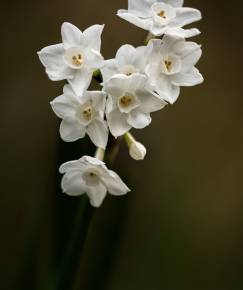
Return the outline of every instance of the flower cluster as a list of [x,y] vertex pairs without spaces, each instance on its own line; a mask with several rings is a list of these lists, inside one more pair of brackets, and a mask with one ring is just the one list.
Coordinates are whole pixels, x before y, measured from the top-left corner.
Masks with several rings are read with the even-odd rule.
[[[128,10],[118,10],[118,16],[141,28],[149,31],[146,45],[135,48],[127,44],[119,48],[114,59],[104,60],[101,54],[101,36],[104,25],[94,25],[82,32],[76,27],[69,23],[64,23],[61,29],[62,43],[46,47],[38,53],[40,60],[44,66],[50,79],[54,81],[67,80],[68,83],[64,86],[63,93],[51,102],[51,106],[56,115],[61,118],[60,133],[62,139],[67,142],[72,142],[82,138],[87,134],[97,148],[96,158],[85,156],[76,161],[67,162],[60,167],[60,173],[64,174],[62,182],[62,189],[66,194],[74,196],[86,193],[90,200],[91,205],[98,207],[102,204],[107,192],[113,195],[122,195],[127,193],[129,189],[115,172],[108,170],[103,160],[110,132],[115,138],[123,135],[129,148],[130,156],[136,160],[143,160],[146,154],[146,148],[133,137],[130,132],[131,128],[142,129],[151,123],[151,113],[163,109],[168,103],[173,104],[179,96],[181,86],[193,86],[203,82],[203,77],[195,66],[201,55],[201,46],[185,39],[199,33],[198,29],[183,29],[184,26],[200,19],[201,15],[199,11],[195,9],[183,7],[183,0],[128,0]],[[98,72],[102,79],[100,91],[88,91],[89,87],[93,78]]]

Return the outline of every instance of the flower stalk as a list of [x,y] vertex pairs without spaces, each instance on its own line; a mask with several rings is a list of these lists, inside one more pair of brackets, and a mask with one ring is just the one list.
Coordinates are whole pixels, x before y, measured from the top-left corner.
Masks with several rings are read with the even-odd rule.
[[95,158],[99,159],[101,161],[105,160],[104,159],[105,154],[105,150],[99,147],[100,148],[97,148],[94,157],[95,155]]

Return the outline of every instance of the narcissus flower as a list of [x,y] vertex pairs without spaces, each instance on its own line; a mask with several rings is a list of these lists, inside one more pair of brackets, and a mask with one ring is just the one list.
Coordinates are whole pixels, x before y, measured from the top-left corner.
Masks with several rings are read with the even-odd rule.
[[191,37],[196,35],[200,33],[198,29],[182,29],[186,25],[192,23],[201,19],[201,14],[199,10],[191,8],[183,7],[183,0],[128,0],[128,10],[118,10],[118,16],[139,27],[143,29],[147,30],[151,33],[156,36],[160,36],[164,34],[168,34],[183,37]]
[[104,26],[102,25],[94,25],[82,32],[75,26],[69,23],[64,23],[61,29],[62,39],[63,43],[46,47],[39,52],[38,51],[39,57],[42,63],[46,68],[46,72],[51,80],[56,81],[67,79],[77,94],[78,94],[87,89],[90,84],[92,78],[92,74],[94,70],[102,67],[103,63],[103,58],[100,53],[101,43],[101,36]]
[[153,86],[155,91],[168,102],[173,103],[177,100],[180,92],[180,86],[193,86],[203,82],[203,77],[195,67],[202,54],[201,47],[197,44],[193,42],[188,42],[184,39],[170,36],[166,36],[161,40],[151,40],[148,45],[152,47],[152,52],[150,57],[149,64],[146,69],[146,73],[149,78],[149,83]]
[[86,91],[81,95],[76,95],[69,84],[64,87],[64,94],[54,99],[51,103],[52,108],[57,116],[63,119],[60,126],[60,133],[63,140],[69,142],[75,141],[79,139],[84,137],[86,133],[90,138],[94,144],[98,147],[105,149],[108,139],[108,129],[105,121],[104,120],[104,115],[106,99],[106,93],[99,91]]
[[159,98],[159,96],[147,89],[147,77],[137,73],[135,73],[130,76],[122,75],[116,75],[106,82],[104,84],[104,90],[108,95],[106,107],[106,117],[110,131],[115,138],[128,132],[133,127],[137,129],[141,129],[149,125],[151,121],[150,113],[162,109],[166,104],[166,102]]
[[128,76],[133,74],[136,73],[144,73],[145,71],[145,67],[146,67],[149,55],[149,48],[145,46],[142,46],[135,48],[131,45],[126,44],[126,45],[121,46],[118,50],[114,59],[106,60],[102,69],[101,70],[104,82],[108,80],[113,76],[117,74],[123,74]]
[[108,170],[104,162],[100,161],[99,159],[87,156],[84,156],[80,159],[75,161],[71,161],[61,165],[60,169],[60,173],[64,174],[62,181],[62,186],[63,192],[71,196],[78,196],[86,193],[90,200],[91,205],[95,207],[99,207],[102,203],[108,191],[112,195],[118,196],[123,195],[130,191],[130,190],[121,179],[114,171]]

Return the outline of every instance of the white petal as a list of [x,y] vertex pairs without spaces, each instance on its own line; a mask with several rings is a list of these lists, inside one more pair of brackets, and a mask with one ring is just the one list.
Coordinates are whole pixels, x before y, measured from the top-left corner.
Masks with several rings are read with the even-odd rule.
[[127,123],[126,116],[127,118],[126,114],[123,114],[117,109],[112,112],[108,114],[106,114],[108,124],[111,134],[116,138],[123,135],[131,129],[131,126]]
[[146,65],[147,65],[149,57],[150,57],[151,53],[151,47],[147,46],[140,46],[142,47],[138,47],[137,46],[135,55],[134,59],[133,64],[134,65],[136,69],[137,68],[140,73],[144,73]]
[[61,184],[63,192],[69,195],[73,196],[77,196],[82,194],[86,192],[86,186],[82,178],[82,174],[80,171],[76,170],[72,171],[67,173],[63,176]]
[[78,28],[70,23],[66,22],[62,24],[61,31],[63,43],[66,49],[70,48],[71,47],[76,47],[80,45],[80,40],[82,33]]
[[160,96],[162,98],[166,101],[172,104],[176,101],[178,97],[180,92],[180,88],[176,86],[173,85],[169,76],[163,75],[158,73],[158,67],[154,65],[149,65],[151,66],[148,66],[146,71],[148,75],[152,85],[154,89]]
[[83,165],[82,160],[83,159],[79,159],[79,160],[70,161],[65,163],[60,166],[59,171],[62,175],[63,174],[71,170],[78,170],[82,171],[84,163]]
[[64,85],[63,89],[63,93],[66,95],[71,96],[75,98],[76,98],[76,95],[72,88],[69,84],[65,84],[67,85]]
[[108,135],[109,133],[107,127],[104,122],[98,121],[99,120],[94,120],[87,128],[87,133],[92,141],[96,147],[99,147],[105,149],[108,141]]
[[38,53],[40,60],[44,66],[52,65],[55,66],[62,66],[63,64],[63,57],[65,53],[65,51],[63,45],[64,44],[57,44],[55,45],[48,46],[39,51]]
[[73,79],[68,80],[70,84],[76,95],[81,95],[86,91],[90,84],[92,79],[92,71],[88,70],[87,68],[83,68],[83,69],[77,71]]
[[86,56],[87,58],[85,65],[89,68],[96,69],[101,68],[104,64],[104,59],[100,52],[95,50],[91,49],[92,50],[88,52]]
[[104,27],[104,25],[93,25],[88,28],[83,32],[82,39],[83,42],[88,48],[93,49],[99,52],[100,52],[101,46],[101,35],[103,31]]
[[144,75],[139,73],[135,73],[130,76],[127,76],[123,74],[116,75],[104,83],[104,90],[109,94],[115,97],[119,97],[124,95],[124,93],[132,93],[137,91],[135,90],[141,89],[145,87],[147,81],[147,77]]
[[117,99],[112,97],[108,95],[106,103],[106,115],[107,115],[113,111],[114,110],[118,108],[117,103]]
[[96,158],[88,156],[84,156],[79,160],[82,160],[87,163],[94,165],[99,165],[97,166],[101,165],[104,165],[104,162]]
[[104,64],[102,68],[101,69],[102,76],[103,78],[103,82],[105,82],[109,80],[110,78],[116,74],[120,73],[119,72],[117,65],[117,61],[115,59],[112,59],[104,61]]
[[192,70],[184,73],[179,74],[175,76],[174,76],[173,80],[173,84],[177,86],[192,86],[197,85],[203,82],[203,78],[199,71],[194,67]]
[[170,5],[174,7],[182,7],[184,2],[184,0],[163,0],[163,2]]
[[103,83],[103,87],[105,92],[110,95],[114,97],[118,97],[123,96],[127,89],[127,76],[120,74],[111,78],[107,81]]
[[179,27],[177,28],[169,28],[166,30],[166,34],[169,35],[171,35],[177,37],[184,38],[188,38],[196,36],[200,34],[200,31],[198,29],[194,28],[188,29],[184,29]]
[[136,15],[140,17],[147,17],[152,16],[151,5],[152,5],[152,1],[144,0],[128,0],[128,9],[130,13],[134,13]]
[[100,183],[96,186],[91,186],[87,187],[87,194],[90,200],[90,204],[94,207],[100,207],[103,202],[104,199],[106,195],[107,191],[106,187],[102,184]]
[[127,92],[136,92],[138,90],[143,90],[141,89],[145,88],[147,81],[147,77],[144,75],[139,73],[135,73],[128,77],[127,86]]
[[194,42],[188,41],[182,38],[177,38],[172,36],[168,36],[168,35],[164,37],[165,44],[169,42],[172,45],[168,46],[168,51],[172,51],[177,55],[183,58],[191,54],[195,51],[199,49],[200,49],[201,46]]
[[167,104],[165,101],[160,98],[156,94],[144,91],[145,92],[142,92],[138,93],[138,96],[141,102],[140,109],[145,113],[149,113],[154,112],[160,110],[166,106]]
[[127,119],[128,124],[137,129],[142,129],[149,125],[151,122],[151,118],[149,114],[147,113],[142,112],[140,109],[136,109],[134,110],[128,114]]
[[79,122],[64,120],[61,122],[60,129],[60,134],[62,139],[67,142],[73,142],[81,138],[84,138],[85,134],[85,127],[78,123]]
[[118,196],[123,195],[130,191],[130,190],[117,174],[113,171],[111,170],[107,170],[109,171],[104,171],[102,175],[102,180],[105,185],[106,186],[109,193],[113,195],[117,195]]
[[43,48],[38,54],[41,62],[45,66],[47,75],[48,75],[51,80],[56,81],[72,78],[73,76],[73,72],[65,63],[63,59],[65,51],[63,45],[64,44],[56,44],[58,45],[54,45]]
[[90,98],[92,101],[92,105],[99,114],[100,118],[102,118],[103,120],[104,114],[106,103],[106,93],[101,91],[87,91],[86,93]]
[[182,71],[184,72],[189,70],[194,66],[196,65],[200,58],[202,54],[202,51],[200,47],[198,46],[196,49],[184,57],[182,61]]
[[172,23],[171,22],[171,27],[182,27],[193,22],[198,21],[202,18],[201,13],[199,10],[192,8],[183,7],[181,8],[176,8],[176,17]]
[[168,26],[162,26],[154,23],[151,27],[150,31],[153,35],[159,37],[157,36],[161,36],[167,32]]
[[[150,40],[148,46],[150,47],[151,53],[149,57],[149,64],[156,65],[160,64],[160,60],[162,60],[163,59],[165,55],[169,54],[169,55],[174,53],[173,49],[173,45],[178,42],[178,38],[173,37],[171,36],[165,35],[163,38],[163,40],[159,39],[154,39]],[[183,41],[185,40],[183,39],[182,39]]]
[[131,13],[127,13],[127,11],[125,10],[119,10],[117,14],[119,17],[141,28],[146,30],[150,30],[150,27],[151,29],[153,23],[151,19],[142,19],[138,17]]
[[131,45],[126,44],[126,45],[121,46],[118,50],[116,55],[117,63],[118,61],[118,66],[123,66],[128,64],[132,64],[134,60],[135,52],[136,54],[136,49]]
[[69,95],[64,94],[56,98],[51,102],[50,103],[52,108],[55,113],[59,118],[70,119],[74,119],[75,117],[76,110],[76,106],[78,106],[78,101],[71,95]]

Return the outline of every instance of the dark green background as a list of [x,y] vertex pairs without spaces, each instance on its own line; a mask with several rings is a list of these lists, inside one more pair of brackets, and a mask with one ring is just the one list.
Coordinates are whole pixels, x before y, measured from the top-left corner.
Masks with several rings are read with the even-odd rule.
[[[126,147],[122,144],[121,151],[114,168],[127,182],[133,191],[128,195],[120,198],[108,197],[103,206],[94,215],[76,283],[76,290],[243,290],[243,149],[242,13],[243,6],[242,1],[187,0],[186,5],[200,8],[205,19],[197,24],[203,34],[194,40],[203,45],[203,57],[198,66],[206,79],[203,85],[183,90],[177,103],[153,115],[152,126],[141,131],[134,131],[134,135],[148,147],[147,160],[137,163],[129,158]],[[79,199],[72,199],[61,194],[59,187],[60,178],[57,172],[60,163],[94,151],[88,140],[74,144],[63,144],[58,135],[59,120],[50,109],[49,102],[61,92],[62,83],[55,83],[48,80],[35,52],[43,47],[60,41],[60,26],[63,21],[69,21],[83,29],[95,23],[106,24],[103,36],[102,53],[107,58],[111,58],[122,44],[140,45],[146,36],[145,32],[116,17],[116,11],[120,8],[126,8],[127,0],[43,1],[10,1],[1,3],[1,78],[0,115],[1,132],[0,153],[1,208],[0,213],[0,289],[7,290],[47,290],[44,285],[49,276],[60,262],[70,236]]]

